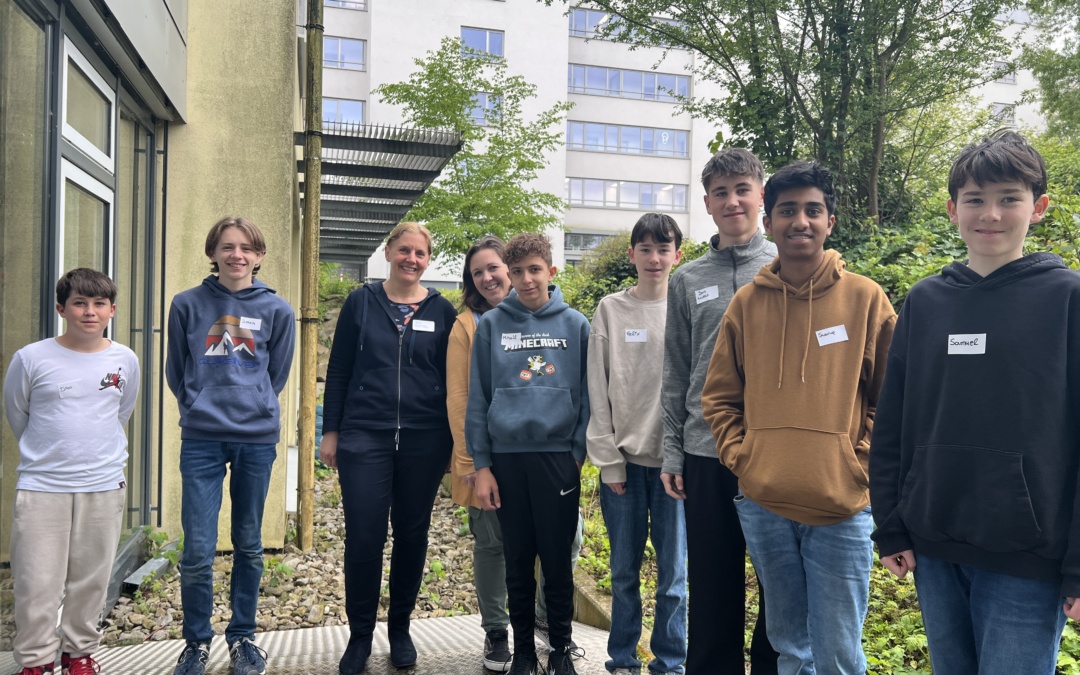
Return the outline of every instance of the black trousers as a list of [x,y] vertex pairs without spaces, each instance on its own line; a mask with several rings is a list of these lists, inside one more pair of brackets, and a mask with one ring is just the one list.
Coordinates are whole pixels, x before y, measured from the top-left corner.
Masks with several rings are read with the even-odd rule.
[[577,526],[580,491],[580,471],[570,452],[494,453],[492,471],[498,483],[501,505],[497,512],[503,537],[509,615],[514,632],[515,653],[534,651],[535,603],[534,559],[539,555],[544,578],[551,648],[558,650],[570,644],[573,612],[573,576],[571,549]]
[[451,454],[452,438],[448,428],[435,430],[402,430],[395,450],[395,431],[342,431],[339,440],[337,457],[346,529],[344,563],[345,607],[353,638],[369,638],[373,633],[377,618],[383,567],[383,551],[388,532],[388,519],[393,528],[393,543],[389,584],[389,630],[407,630],[422,578],[427,553],[428,533],[434,499]]
[[[688,645],[686,675],[741,675],[745,674],[744,645],[745,611],[745,542],[733,501],[738,492],[737,478],[714,457],[702,457],[686,454],[684,460],[685,515],[688,562]],[[764,589],[759,586],[759,612],[750,648],[752,675],[776,675],[778,655],[769,642],[766,633]]]

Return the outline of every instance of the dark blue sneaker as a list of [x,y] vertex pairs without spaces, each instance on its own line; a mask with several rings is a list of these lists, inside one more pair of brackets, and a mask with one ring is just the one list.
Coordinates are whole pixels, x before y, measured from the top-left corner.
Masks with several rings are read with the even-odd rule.
[[209,656],[210,642],[187,642],[174,668],[173,675],[204,675]]
[[230,661],[232,675],[265,675],[267,653],[252,642],[250,638],[244,637],[235,641],[230,648]]

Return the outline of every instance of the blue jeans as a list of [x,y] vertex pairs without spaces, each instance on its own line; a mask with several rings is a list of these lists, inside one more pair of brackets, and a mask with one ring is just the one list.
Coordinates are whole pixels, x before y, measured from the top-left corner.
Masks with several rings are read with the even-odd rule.
[[649,645],[654,657],[648,668],[655,673],[683,673],[687,650],[687,596],[686,539],[683,503],[667,495],[660,479],[660,467],[652,468],[628,463],[626,467],[626,494],[618,495],[605,484],[601,488],[600,502],[609,535],[612,601],[612,626],[609,636],[607,669],[612,672],[617,668],[640,668],[642,663],[637,657],[637,647],[641,633],[642,609],[640,591],[640,573],[647,536],[651,537],[656,554],[657,578],[655,620]]
[[230,592],[232,616],[225,633],[228,643],[254,635],[260,582],[263,574],[262,522],[265,502],[273,464],[276,458],[276,445],[184,440],[181,445],[180,468],[182,476],[182,524],[184,532],[184,546],[181,564],[181,592],[184,615],[183,636],[186,641],[209,642],[214,634],[210,621],[213,604],[213,564],[217,546],[218,519],[227,464],[230,470],[231,538],[234,551]]
[[1066,620],[1063,610],[1064,601],[1057,583],[1033,580],[944,561],[924,555],[917,555],[914,575],[928,640],[934,675],[1011,675],[1017,673],[1032,675],[1054,675],[1060,638]]
[[766,590],[767,628],[769,641],[779,653],[778,670],[781,675],[865,675],[867,663],[861,644],[862,627],[867,615],[870,573],[873,562],[871,535],[873,524],[869,507],[848,519],[831,525],[809,526],[781,517],[739,494],[735,501],[750,555],[762,584]]

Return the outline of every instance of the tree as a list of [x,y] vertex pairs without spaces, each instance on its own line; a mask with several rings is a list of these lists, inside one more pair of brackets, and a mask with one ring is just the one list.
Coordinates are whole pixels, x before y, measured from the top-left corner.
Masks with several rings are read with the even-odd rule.
[[547,163],[547,156],[561,145],[565,114],[572,104],[558,102],[527,123],[523,118],[523,104],[536,96],[536,87],[517,75],[510,75],[505,59],[473,51],[459,39],[444,38],[438,50],[414,61],[417,67],[407,81],[378,87],[375,91],[385,102],[402,107],[405,123],[419,127],[449,129],[462,133],[463,147],[446,168],[441,178],[420,197],[405,218],[426,223],[434,239],[434,258],[445,261],[463,255],[475,240],[488,233],[505,239],[519,232],[541,232],[559,224],[565,205],[563,198],[527,186]]
[[1030,69],[1037,80],[1042,114],[1046,119],[1048,128],[1051,132],[1065,136],[1080,136],[1080,4],[1075,0],[1033,0],[1028,5],[1029,12],[1039,33],[1038,39],[1030,41],[1025,47],[1021,63]]
[[995,19],[1007,1],[1002,0],[591,0],[591,5],[611,14],[614,19],[601,24],[597,35],[639,47],[686,48],[698,54],[697,76],[720,83],[731,95],[721,100],[683,100],[689,112],[725,124],[732,132],[727,144],[750,147],[772,170],[801,155],[811,155],[835,171],[842,213],[847,221],[882,222],[880,179],[885,167],[890,136],[899,120],[913,111],[963,92],[993,77],[992,62],[1007,48]]

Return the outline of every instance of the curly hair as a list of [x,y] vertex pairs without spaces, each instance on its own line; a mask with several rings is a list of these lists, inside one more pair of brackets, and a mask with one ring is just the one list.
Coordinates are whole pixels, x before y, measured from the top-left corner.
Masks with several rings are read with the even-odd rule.
[[503,261],[509,266],[519,262],[524,259],[534,255],[542,258],[548,266],[552,265],[553,258],[550,240],[547,236],[535,233],[519,233],[511,238],[507,243],[503,255]]

